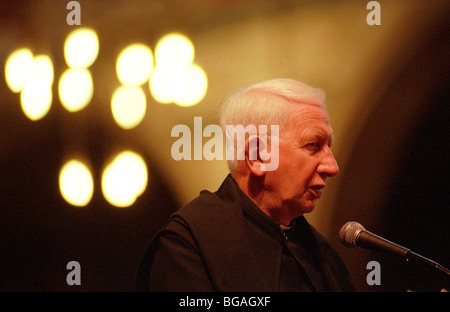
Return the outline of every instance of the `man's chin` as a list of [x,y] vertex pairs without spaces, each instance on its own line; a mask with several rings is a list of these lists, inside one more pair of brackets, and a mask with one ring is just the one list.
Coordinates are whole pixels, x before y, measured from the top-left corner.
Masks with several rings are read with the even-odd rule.
[[301,205],[301,210],[302,214],[308,213],[312,212],[315,208],[316,199],[308,201],[306,204]]
[[304,197],[302,198],[297,198],[296,200],[292,200],[288,203],[289,209],[292,214],[297,216],[297,217],[302,215],[308,213],[312,212],[315,208],[316,203],[316,199],[310,199],[312,198],[305,199]]

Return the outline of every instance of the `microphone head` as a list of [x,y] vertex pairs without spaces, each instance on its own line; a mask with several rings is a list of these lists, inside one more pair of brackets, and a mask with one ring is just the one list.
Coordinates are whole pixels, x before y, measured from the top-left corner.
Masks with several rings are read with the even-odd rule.
[[362,231],[366,229],[360,224],[357,222],[351,221],[346,223],[342,226],[342,227],[339,232],[339,236],[341,241],[344,246],[349,247],[355,247],[356,245],[356,241],[358,234]]

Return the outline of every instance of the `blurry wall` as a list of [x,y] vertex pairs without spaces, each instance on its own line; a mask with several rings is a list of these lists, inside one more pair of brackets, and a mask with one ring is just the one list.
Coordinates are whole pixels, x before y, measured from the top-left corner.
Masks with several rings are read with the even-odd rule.
[[[340,175],[327,183],[327,188],[315,211],[306,218],[333,243],[347,263],[358,287],[364,291],[402,291],[416,286],[418,282],[407,279],[416,272],[394,265],[396,260],[366,251],[344,249],[336,236],[345,221],[356,220],[374,232],[395,239],[399,223],[404,231],[426,225],[415,237],[396,237],[411,249],[433,227],[439,242],[448,238],[448,214],[445,210],[446,199],[436,195],[448,193],[448,183],[441,178],[448,165],[445,140],[448,136],[448,121],[442,120],[449,95],[441,92],[448,84],[448,1],[381,1],[381,26],[368,26],[366,1],[267,1],[263,5],[257,1],[133,1],[81,1],[82,25],[96,29],[100,42],[100,55],[91,69],[95,83],[94,96],[88,108],[76,114],[69,114],[59,105],[56,90],[49,115],[35,123],[27,120],[20,111],[18,95],[10,92],[3,79],[0,84],[0,139],[2,250],[2,290],[132,290],[135,267],[146,244],[171,212],[189,202],[203,189],[216,190],[227,173],[226,161],[174,161],[170,152],[175,139],[169,135],[176,124],[186,124],[193,130],[193,116],[202,116],[203,125],[218,124],[217,114],[222,99],[230,93],[255,82],[276,77],[294,78],[323,89],[327,92],[327,104],[335,136],[333,151],[340,165]],[[109,104],[112,92],[119,85],[114,71],[116,56],[126,44],[138,41],[153,47],[160,36],[170,31],[179,31],[189,36],[195,46],[195,59],[208,74],[208,93],[198,105],[186,109],[153,101],[147,87],[148,111],[142,124],[129,131],[120,130],[112,120]],[[110,154],[123,147],[138,149],[145,158],[149,167],[149,184],[146,191],[131,208],[121,209],[108,205],[99,191],[100,183],[97,179],[93,200],[87,207],[75,208],[64,202],[58,191],[57,174],[63,160],[74,152],[84,151],[88,155],[97,178]],[[65,4],[60,1],[14,1],[1,4],[0,55],[3,67],[9,53],[23,45],[52,55],[55,68],[55,81],[65,69],[62,47],[66,35],[77,26],[67,26]],[[403,206],[411,195],[403,189],[405,180],[416,185],[440,185],[429,197],[438,198],[432,207]],[[82,265],[82,287],[67,286],[65,263],[77,259]],[[416,148],[431,148],[441,146],[439,161],[443,167],[425,181],[421,180],[436,161],[415,152]],[[366,263],[375,259],[382,264],[382,286],[367,286]],[[449,265],[450,261],[447,251],[436,253],[440,246],[429,243],[426,249],[416,250]],[[428,215],[436,217],[423,225],[423,216],[418,219],[403,216],[442,206]],[[429,125],[441,125],[430,134],[433,139],[417,139],[430,132]],[[419,175],[416,168],[420,159],[427,159]]]

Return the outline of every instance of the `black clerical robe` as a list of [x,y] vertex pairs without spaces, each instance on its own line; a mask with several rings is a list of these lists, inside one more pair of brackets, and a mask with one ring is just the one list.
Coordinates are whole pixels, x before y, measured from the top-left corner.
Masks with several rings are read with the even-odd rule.
[[306,220],[303,216],[293,220],[289,227],[282,226],[259,209],[240,189],[229,174],[217,192],[202,191],[199,197],[172,215],[165,227],[157,234],[150,244],[144,256],[138,272],[136,287],[138,291],[226,291],[230,292],[287,291],[353,291],[354,287],[349,277],[346,267],[330,244]]

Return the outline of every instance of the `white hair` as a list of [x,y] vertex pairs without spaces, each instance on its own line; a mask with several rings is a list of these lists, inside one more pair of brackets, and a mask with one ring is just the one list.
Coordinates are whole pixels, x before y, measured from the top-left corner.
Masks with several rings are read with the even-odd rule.
[[[279,79],[273,79],[254,84],[247,88],[230,96],[222,106],[220,114],[220,123],[223,130],[226,134],[226,126],[230,125],[247,127],[249,125],[253,125],[258,128],[261,125],[267,125],[270,132],[270,125],[278,125],[280,130],[288,124],[291,105],[311,105],[324,107],[325,95],[324,91],[295,80],[281,78]],[[237,156],[227,160],[229,169],[232,173],[237,167]],[[237,147],[235,142],[234,151],[237,152]]]

